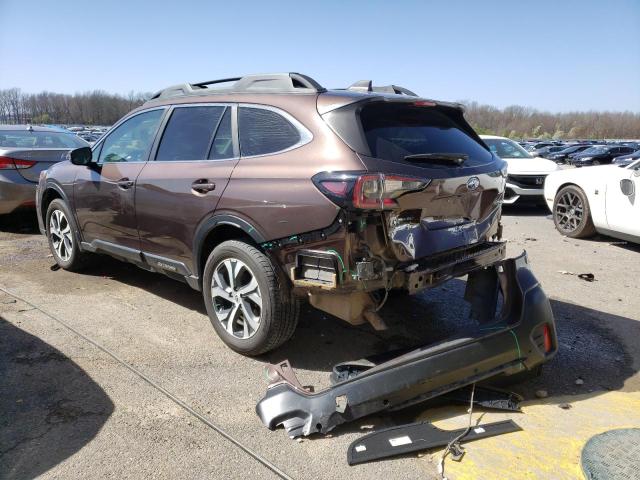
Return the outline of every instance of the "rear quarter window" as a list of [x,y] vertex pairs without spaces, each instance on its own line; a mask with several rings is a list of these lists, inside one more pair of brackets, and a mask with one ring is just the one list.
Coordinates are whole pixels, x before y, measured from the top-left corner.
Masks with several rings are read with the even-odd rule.
[[293,147],[301,141],[301,136],[297,128],[281,115],[276,112],[262,108],[240,107],[238,117],[240,148],[242,156],[251,156],[271,154]]
[[365,104],[360,113],[360,118],[365,137],[372,156],[390,161],[403,162],[406,156],[425,153],[459,153],[469,155],[464,167],[485,164],[492,161],[492,154],[473,137],[450,115],[440,108],[419,106],[403,103],[381,103]]

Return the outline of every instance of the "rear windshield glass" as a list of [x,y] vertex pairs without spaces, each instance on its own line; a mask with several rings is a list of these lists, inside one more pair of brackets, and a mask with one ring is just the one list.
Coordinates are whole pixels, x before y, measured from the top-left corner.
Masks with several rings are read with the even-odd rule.
[[378,103],[364,106],[360,114],[361,121],[372,156],[393,161],[404,161],[406,156],[427,153],[433,154],[442,153],[459,153],[468,155],[469,159],[465,162],[464,167],[484,164],[492,161],[492,157],[488,150],[472,137],[443,110],[433,107],[416,106],[408,104]]
[[88,144],[73,133],[67,133],[36,131],[5,130],[0,132],[0,147],[33,148],[67,148],[71,149],[88,146]]

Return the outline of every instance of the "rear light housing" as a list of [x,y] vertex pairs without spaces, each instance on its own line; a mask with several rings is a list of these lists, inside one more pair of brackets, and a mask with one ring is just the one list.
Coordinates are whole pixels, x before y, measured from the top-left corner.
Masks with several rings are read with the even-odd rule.
[[4,156],[0,156],[0,170],[15,169],[23,169],[30,168],[38,162],[28,160],[18,159],[10,157]]
[[548,323],[547,325],[546,322],[543,327],[543,331],[544,347],[545,353],[547,353],[551,352],[553,345],[551,335],[551,330]]
[[314,176],[312,179],[317,188],[330,199],[339,206],[364,210],[380,210],[393,209],[398,206],[397,198],[407,193],[421,191],[429,185],[430,179],[410,177],[401,175],[377,173],[328,172],[324,172]]

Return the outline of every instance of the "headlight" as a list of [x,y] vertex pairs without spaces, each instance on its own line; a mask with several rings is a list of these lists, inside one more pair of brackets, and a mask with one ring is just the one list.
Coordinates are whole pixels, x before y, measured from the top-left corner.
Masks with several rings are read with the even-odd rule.
[[576,160],[583,161],[588,161],[592,159],[594,157],[582,157]]

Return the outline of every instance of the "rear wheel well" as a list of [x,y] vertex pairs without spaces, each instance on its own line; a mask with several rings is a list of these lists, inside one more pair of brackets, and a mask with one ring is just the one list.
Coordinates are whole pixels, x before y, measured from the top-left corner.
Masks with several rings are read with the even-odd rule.
[[243,230],[236,226],[228,224],[222,224],[211,230],[205,237],[200,249],[199,264],[197,265],[199,277],[202,278],[205,265],[210,254],[216,246],[225,241],[230,240],[237,240],[245,242],[254,246],[258,247],[253,239]]
[[54,188],[47,188],[43,194],[41,203],[40,207],[43,220],[46,225],[46,216],[49,205],[53,200],[58,199],[62,199],[62,195]]

